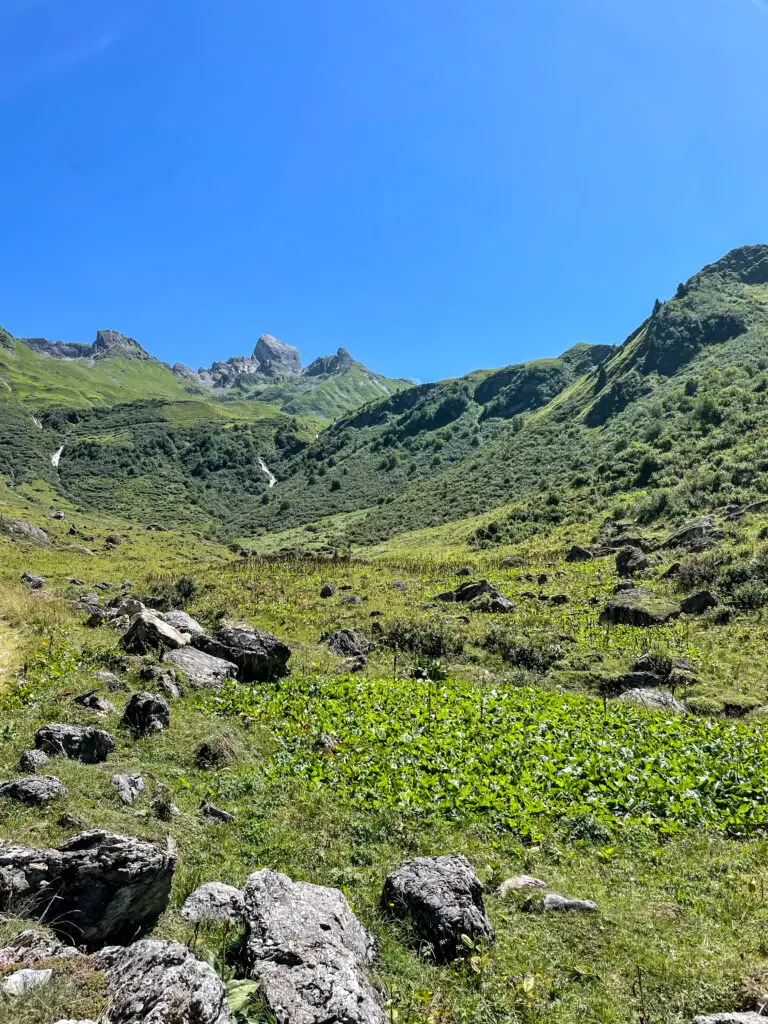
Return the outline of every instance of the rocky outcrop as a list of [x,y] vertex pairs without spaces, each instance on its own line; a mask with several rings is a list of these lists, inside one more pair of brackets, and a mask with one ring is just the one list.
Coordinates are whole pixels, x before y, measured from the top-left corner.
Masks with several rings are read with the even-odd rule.
[[692,550],[702,549],[717,540],[722,539],[723,533],[712,518],[706,516],[702,516],[685,524],[667,539],[662,546],[667,549],[681,547],[688,548]]
[[604,624],[621,624],[640,627],[647,627],[665,624],[680,615],[679,607],[662,598],[658,598],[649,591],[642,588],[634,588],[614,595],[607,603],[600,614],[600,622]]
[[28,915],[48,925],[63,939],[96,949],[110,942],[128,942],[155,924],[168,903],[176,856],[133,838],[94,830],[73,837],[56,849],[43,850],[0,843],[0,908],[22,902]]
[[67,789],[56,776],[44,775],[35,775],[31,777],[16,779],[0,784],[0,798],[5,798],[32,806],[41,806],[57,798],[67,796]]
[[160,649],[171,650],[186,646],[190,641],[190,634],[182,633],[166,622],[155,612],[145,610],[136,615],[132,620],[128,629],[120,639],[120,646],[127,652],[133,654],[144,654],[150,651]]
[[233,662],[214,656],[192,646],[180,648],[165,654],[164,660],[180,672],[192,689],[220,690],[226,680],[237,678],[238,668]]
[[125,948],[111,947],[103,950],[91,959],[93,968],[105,974],[109,999],[108,1020],[112,1024],[229,1024],[232,1019],[228,1007],[225,987],[212,968],[196,958],[187,947],[173,941],[143,940]]
[[115,738],[109,733],[94,727],[85,727],[53,723],[39,728],[35,734],[35,747],[49,755],[63,755],[73,760],[77,760],[87,764],[102,763],[115,748]]
[[353,630],[344,628],[331,635],[328,646],[331,653],[343,658],[365,658],[375,646]]
[[267,376],[278,376],[286,374],[297,375],[301,373],[301,358],[298,349],[284,343],[270,335],[262,335],[258,340],[253,355],[254,359],[260,364],[260,372]]
[[81,358],[98,359],[110,356],[119,356],[123,358],[147,360],[151,358],[137,341],[112,330],[99,330],[92,344],[78,343],[52,342],[39,338],[22,338],[18,340],[37,353],[54,359],[74,359]]
[[375,958],[375,942],[356,918],[341,891],[302,882],[294,882],[286,876],[270,870],[261,870],[249,876],[244,895],[244,910],[247,930],[246,959],[249,976],[259,983],[267,1007],[279,1024],[328,1024],[333,1021],[348,1024],[383,1024],[385,1017],[376,994],[366,979],[364,970]]
[[304,374],[311,377],[333,374],[342,372],[352,366],[354,362],[349,352],[345,348],[339,347],[335,355],[331,355],[317,358],[304,370]]
[[180,912],[182,919],[194,925],[228,922],[237,923],[243,919],[244,911],[243,892],[230,885],[218,882],[210,882],[201,886],[187,897]]
[[447,602],[454,602],[466,604],[473,610],[494,613],[508,613],[514,611],[514,604],[486,579],[463,584],[453,590],[438,594],[436,600]]
[[41,528],[32,525],[22,520],[11,519],[0,515],[0,534],[19,540],[45,547],[51,547],[52,543],[46,531]]
[[41,590],[45,584],[45,579],[29,572],[24,572],[21,578],[22,582],[31,590]]
[[722,602],[719,597],[709,590],[700,590],[688,596],[681,601],[680,610],[683,614],[696,615],[701,615],[706,611],[713,608],[719,607]]
[[167,702],[162,696],[145,692],[138,692],[131,696],[125,708],[120,724],[138,737],[142,737],[165,731],[170,725],[170,710]]
[[403,864],[387,877],[381,896],[381,907],[386,915],[409,918],[417,935],[431,946],[436,960],[445,963],[467,953],[461,935],[465,935],[472,940],[494,941],[495,935],[485,911],[482,885],[468,860],[460,855],[417,858]]
[[287,664],[291,654],[290,648],[271,634],[252,627],[241,625],[221,626],[211,638],[204,635],[193,638],[194,646],[205,653],[237,665],[239,679],[244,682],[267,681],[275,679],[287,674]]
[[0,949],[0,969],[15,965],[25,968],[33,968],[42,960],[79,958],[83,955],[75,948],[64,944],[58,940],[33,929],[27,929],[14,937],[5,948]]

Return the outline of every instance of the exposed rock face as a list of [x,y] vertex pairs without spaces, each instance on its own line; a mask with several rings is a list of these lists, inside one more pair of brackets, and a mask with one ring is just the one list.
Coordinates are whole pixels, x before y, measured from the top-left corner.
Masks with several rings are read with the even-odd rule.
[[252,357],[260,363],[260,372],[268,376],[277,376],[285,374],[293,374],[297,375],[301,373],[301,358],[298,349],[288,345],[269,335],[263,335],[259,338]]
[[636,688],[625,691],[617,700],[618,703],[630,704],[655,710],[669,711],[678,714],[684,715],[688,713],[686,706],[669,693],[661,690],[653,690],[642,688]]
[[410,919],[417,934],[432,946],[437,962],[449,962],[467,952],[460,937],[466,935],[473,940],[494,941],[495,935],[485,911],[482,885],[468,860],[460,855],[418,858],[402,864],[386,879],[381,898],[381,906],[385,913]]
[[181,910],[181,917],[186,921],[193,924],[221,923],[227,921],[234,923],[242,920],[244,912],[243,892],[232,886],[217,882],[211,882],[203,885],[188,896]]
[[57,798],[67,796],[67,790],[57,777],[47,775],[34,775],[33,777],[17,779],[0,784],[0,798],[5,798],[33,806],[41,806]]
[[49,724],[38,729],[35,735],[36,748],[50,755],[64,755],[70,759],[92,764],[103,762],[114,749],[115,745],[114,737],[109,733],[95,728],[58,724]]
[[566,556],[566,562],[573,563],[578,563],[592,560],[593,556],[591,551],[579,545],[573,545],[568,552]]
[[311,363],[303,372],[308,376],[317,376],[338,373],[342,372],[352,366],[354,362],[349,352],[344,348],[341,347],[337,350],[336,354],[318,358]]
[[246,958],[249,975],[260,984],[267,1006],[279,1024],[383,1024],[385,1017],[374,991],[365,978],[364,968],[373,961],[375,954],[374,940],[355,917],[342,893],[338,890],[301,882],[294,883],[286,876],[270,870],[263,870],[249,876],[244,895],[244,909],[247,927]]
[[195,636],[203,634],[204,630],[199,622],[185,612],[180,610],[173,610],[159,615],[163,621],[170,625],[183,634],[185,633],[191,636]]
[[94,968],[105,972],[110,1003],[108,1014],[109,1024],[223,1024],[231,1024],[232,1019],[228,1008],[225,987],[211,967],[195,958],[188,948],[176,942],[143,939],[126,948],[109,947],[92,958]]
[[43,750],[30,749],[22,751],[18,764],[18,771],[29,774],[36,774],[48,764],[50,758]]
[[39,338],[26,338],[18,339],[29,348],[38,353],[55,359],[102,358],[113,355],[133,359],[149,359],[150,357],[138,342],[115,331],[107,330],[99,330],[93,344],[57,342],[52,342]]
[[38,527],[32,525],[22,520],[14,520],[0,515],[0,533],[19,540],[25,541],[45,547],[51,547],[52,543],[46,531]]
[[164,660],[180,671],[193,689],[220,690],[226,680],[237,678],[238,668],[233,662],[206,653],[194,647],[183,647],[165,654]]
[[138,736],[145,736],[164,731],[170,726],[170,710],[167,702],[163,697],[145,692],[139,692],[132,695],[127,704],[120,724]]
[[666,540],[663,547],[668,548],[685,547],[693,549],[699,548],[722,538],[723,534],[721,529],[717,527],[713,519],[706,516],[702,516],[686,524]]
[[205,653],[237,665],[240,680],[244,682],[267,681],[287,675],[287,664],[291,654],[290,648],[271,634],[248,626],[234,625],[220,627],[212,637],[202,636],[195,637],[193,641],[195,647]]
[[109,942],[127,942],[153,926],[167,905],[175,863],[174,856],[151,845],[129,837],[91,830],[72,838],[53,851],[0,843],[0,907],[14,901],[23,901],[32,916],[47,924],[64,939],[96,949]]
[[163,620],[156,612],[145,610],[135,616],[125,634],[121,637],[120,644],[128,653],[137,654],[143,654],[149,651],[162,648],[171,650],[186,646],[190,641],[189,634],[183,634]]
[[35,930],[28,929],[15,936],[6,947],[0,949],[0,969],[18,964],[25,968],[35,967],[40,961],[57,958],[79,958],[83,955],[74,947],[65,945],[58,940]]
[[617,572],[622,578],[629,577],[646,569],[650,565],[650,561],[648,557],[643,551],[636,547],[624,547],[616,554],[616,566]]
[[514,607],[512,602],[487,580],[482,580],[465,583],[451,591],[445,592],[437,595],[436,600],[469,604],[473,610],[495,613],[507,613],[513,611]]
[[545,895],[543,904],[545,912],[585,912],[594,913],[598,911],[597,904],[590,900],[574,899],[553,893]]
[[661,598],[657,598],[650,592],[641,587],[615,594],[607,603],[600,614],[600,623],[621,624],[642,627],[660,625],[680,616],[679,607]]
[[111,777],[111,784],[116,791],[123,804],[130,806],[134,804],[145,788],[143,779],[140,774],[116,774]]
[[721,602],[720,598],[709,590],[701,590],[690,595],[683,600],[680,605],[680,609],[683,614],[699,615],[712,608],[720,606]]

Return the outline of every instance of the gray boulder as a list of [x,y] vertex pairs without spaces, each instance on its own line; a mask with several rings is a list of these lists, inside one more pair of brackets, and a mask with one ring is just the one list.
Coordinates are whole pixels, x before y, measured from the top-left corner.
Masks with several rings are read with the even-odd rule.
[[200,810],[203,816],[212,820],[224,823],[230,823],[235,821],[235,815],[218,807],[203,799],[200,806]]
[[116,774],[111,777],[111,784],[116,791],[122,803],[128,806],[132,806],[136,801],[145,788],[143,777],[139,774]]
[[683,715],[688,713],[686,706],[671,694],[662,690],[638,688],[628,690],[618,697],[616,702],[622,704],[628,704],[653,710],[667,711]]
[[57,798],[68,796],[68,791],[58,778],[48,775],[33,775],[35,776],[16,779],[0,784],[0,798],[5,798],[32,806],[41,806]]
[[381,906],[385,914],[410,919],[417,935],[432,946],[436,961],[444,963],[453,960],[467,952],[461,938],[463,934],[474,940],[494,941],[495,935],[485,911],[482,885],[468,860],[462,855],[417,858],[402,864],[386,878],[381,897]]
[[680,605],[680,610],[683,614],[698,615],[702,614],[709,609],[719,607],[722,602],[719,597],[709,590],[705,589],[694,593],[684,598]]
[[243,892],[230,885],[218,882],[211,882],[203,885],[188,896],[181,909],[181,917],[187,922],[195,925],[228,922],[234,923],[242,921],[244,912]]
[[465,583],[450,591],[438,594],[436,600],[447,602],[470,604],[474,610],[492,612],[511,612],[514,608],[513,603],[507,598],[493,585],[487,580],[479,580]]
[[[144,665],[141,669],[139,675],[142,680],[151,684],[151,688],[173,699],[180,697],[180,691],[175,672],[172,668],[165,668],[155,665]],[[185,647],[166,654],[167,659],[172,655],[192,652],[193,648]]]
[[226,681],[237,677],[237,667],[233,662],[207,653],[194,647],[184,647],[165,654],[164,661],[169,663],[176,669],[181,672],[192,689],[220,690]]
[[246,960],[249,976],[259,983],[268,1009],[279,1024],[384,1024],[385,1016],[375,992],[366,979],[364,970],[375,958],[375,941],[357,919],[340,891],[303,882],[294,882],[285,875],[266,869],[250,875],[244,893],[244,910],[247,930]]
[[662,546],[667,548],[685,547],[695,549],[699,549],[708,544],[723,538],[723,532],[711,517],[703,516],[687,523],[667,539]]
[[287,673],[287,664],[291,655],[291,649],[271,634],[252,627],[240,625],[221,626],[211,638],[204,635],[193,638],[194,646],[205,653],[237,665],[240,680],[244,682],[267,681],[281,677]]
[[524,875],[507,878],[499,887],[496,894],[499,898],[503,899],[516,892],[523,892],[533,890],[544,890],[548,888],[547,883],[535,877]]
[[51,547],[52,543],[46,531],[41,528],[32,525],[22,520],[11,519],[0,515],[0,533],[15,539],[30,542],[45,547]]
[[39,590],[43,588],[45,583],[44,578],[28,572],[24,572],[21,578],[23,583],[31,590]]
[[143,940],[126,947],[109,947],[92,957],[93,968],[105,973],[109,1000],[108,1021],[112,1024],[228,1024],[232,1021],[227,1002],[226,989],[212,968],[196,958],[187,947],[173,941]]
[[551,893],[544,897],[543,907],[545,912],[585,912],[594,913],[598,911],[598,905],[591,900],[575,899],[557,894]]
[[650,559],[643,551],[636,547],[624,547],[616,554],[616,567],[618,575],[623,578],[630,577],[639,572],[649,567],[650,563]]
[[593,556],[590,550],[579,545],[573,545],[568,552],[565,560],[569,563],[577,563],[586,562],[592,560]]
[[29,774],[37,774],[49,761],[49,757],[43,750],[31,749],[27,749],[21,752],[18,763],[18,771]]
[[331,635],[329,642],[329,651],[338,656],[348,658],[365,658],[372,649],[374,645],[353,630],[344,628]]
[[136,615],[131,621],[130,625],[120,640],[121,647],[129,653],[142,654],[152,650],[163,649],[173,650],[184,646],[190,642],[189,634],[182,633],[167,623],[154,611],[146,610]]
[[73,837],[56,849],[43,850],[0,843],[0,909],[23,903],[27,915],[48,925],[64,939],[94,949],[111,942],[130,942],[140,933],[151,928],[167,906],[176,859],[174,855],[134,838],[93,830]]
[[60,724],[49,724],[38,729],[35,734],[35,747],[50,755],[64,755],[70,759],[92,764],[104,762],[115,747],[115,738],[109,733],[95,728]]
[[320,597],[325,600],[334,596],[336,592],[336,586],[332,583],[327,583],[321,588],[320,593]]
[[166,623],[170,625],[183,634],[188,634],[191,636],[195,636],[203,634],[204,630],[200,623],[191,616],[185,612],[180,610],[171,610],[160,615],[160,618]]
[[622,624],[640,627],[650,627],[664,624],[678,617],[680,613],[679,607],[665,599],[657,597],[644,588],[635,588],[614,595],[603,608],[599,621],[604,624]]
[[136,736],[145,736],[164,731],[170,726],[170,710],[167,702],[162,696],[145,692],[138,692],[131,696],[125,708],[121,721],[121,726],[128,729]]

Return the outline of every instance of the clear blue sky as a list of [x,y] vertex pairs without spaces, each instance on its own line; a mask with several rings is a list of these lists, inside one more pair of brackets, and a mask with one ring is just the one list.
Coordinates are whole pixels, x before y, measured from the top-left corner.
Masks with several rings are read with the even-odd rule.
[[0,322],[15,334],[90,341],[101,326],[129,333],[160,358],[197,365],[250,350],[264,331],[299,347],[307,360],[343,345],[379,372],[427,380],[558,352],[578,341],[619,343],[680,280],[736,245],[768,240],[768,5],[754,0],[287,0],[2,0],[0,7],[0,216]]

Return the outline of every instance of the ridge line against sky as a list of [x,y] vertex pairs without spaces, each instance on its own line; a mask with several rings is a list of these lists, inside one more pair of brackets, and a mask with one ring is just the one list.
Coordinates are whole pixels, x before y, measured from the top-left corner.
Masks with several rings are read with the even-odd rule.
[[768,203],[754,171],[768,158],[764,32],[754,31],[763,0],[650,0],[640,9],[605,0],[586,0],[577,12],[567,0],[544,0],[534,8],[505,0],[396,0],[385,8],[362,10],[350,0],[292,0],[278,10],[260,10],[246,0],[230,0],[214,9],[204,0],[69,0],[8,0],[0,14],[0,93],[5,99],[5,145],[15,158],[0,169],[0,185],[7,200],[0,271],[0,320],[13,334],[88,342],[105,325],[136,338],[158,359],[198,366],[252,350],[259,333],[270,333],[299,348],[306,363],[341,346],[378,373],[429,380],[560,353],[578,341],[619,344],[678,283],[734,247],[768,238]]

